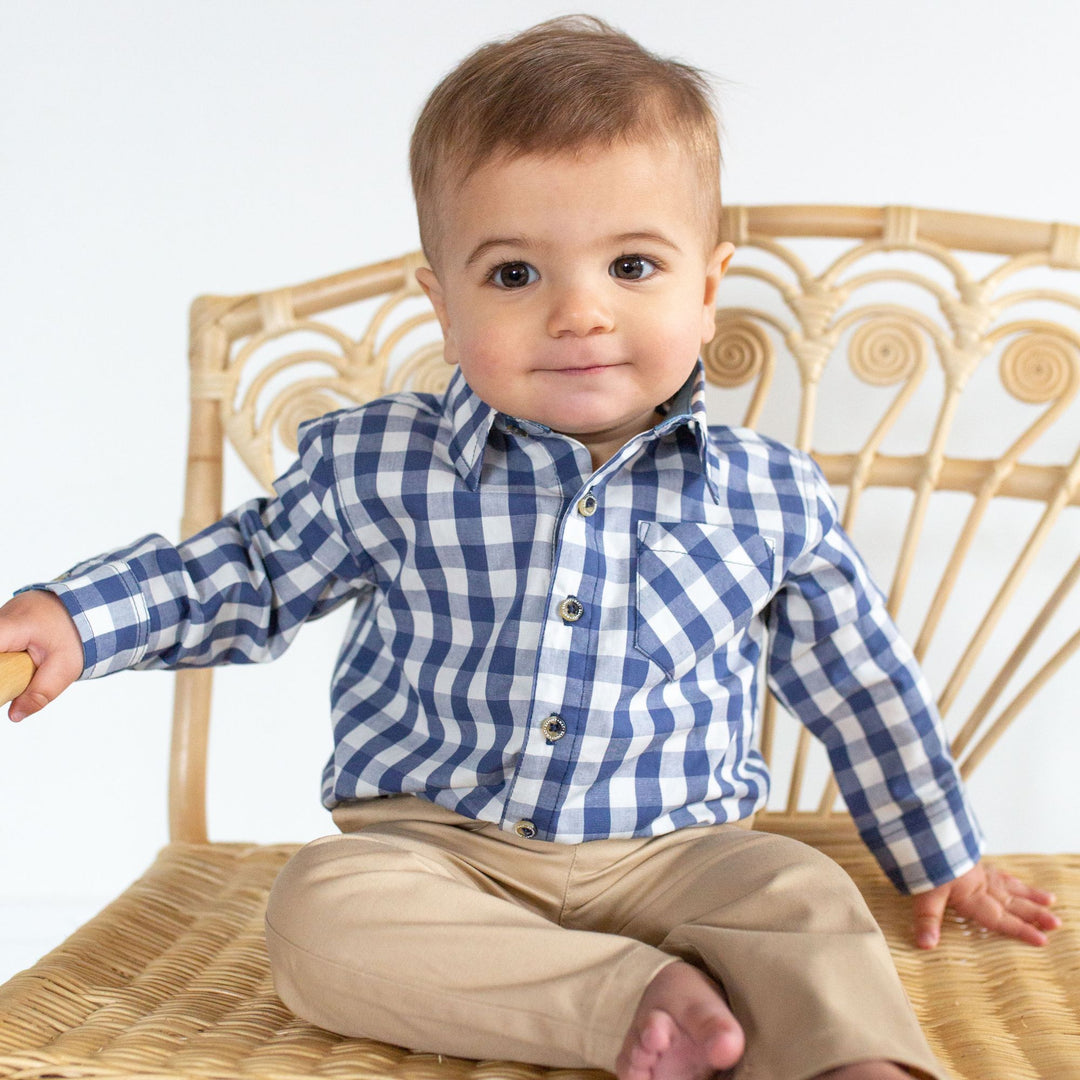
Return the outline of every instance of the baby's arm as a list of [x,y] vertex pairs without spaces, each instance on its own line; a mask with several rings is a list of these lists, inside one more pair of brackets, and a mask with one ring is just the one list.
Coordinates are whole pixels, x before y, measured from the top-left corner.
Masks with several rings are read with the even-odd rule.
[[269,660],[283,652],[304,622],[326,613],[365,587],[363,554],[354,551],[341,526],[332,489],[333,469],[323,452],[323,430],[317,421],[301,443],[301,459],[276,483],[276,497],[251,500],[200,533],[176,546],[156,534],[81,564],[58,579],[31,587],[5,606],[0,651],[27,651],[41,668],[30,687],[13,704],[12,715],[18,719],[44,706],[76,678],[91,678],[125,669],[193,667]]
[[885,604],[839,524],[836,507],[822,475],[808,461],[804,493],[807,503],[806,547],[785,569],[785,580],[771,610],[770,683],[779,698],[824,742],[846,801],[864,840],[899,890],[913,894],[914,931],[919,947],[932,948],[937,942],[946,905],[987,928],[1039,946],[1060,922],[1048,909],[1055,898],[981,862],[981,836],[932,697],[916,661],[888,615]]
[[53,593],[35,591],[17,595],[0,608],[0,652],[28,652],[37,670],[26,690],[12,701],[9,711],[10,720],[17,722],[38,711],[53,700],[78,678],[83,669],[83,652],[81,640],[73,620],[63,603]]

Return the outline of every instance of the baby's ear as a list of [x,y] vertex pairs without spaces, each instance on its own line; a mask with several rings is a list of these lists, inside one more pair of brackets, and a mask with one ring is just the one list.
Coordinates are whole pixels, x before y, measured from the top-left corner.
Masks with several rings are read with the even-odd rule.
[[417,268],[415,272],[416,280],[424,291],[432,304],[441,327],[444,341],[444,357],[448,363],[453,364],[457,362],[454,352],[450,321],[448,313],[444,290],[435,273],[431,268],[426,266]]
[[703,298],[702,345],[711,340],[715,333],[715,308],[719,286],[735,251],[734,246],[728,242],[721,242],[710,255],[706,266],[704,294]]
[[424,266],[416,269],[415,274],[417,281],[431,302],[441,327],[444,340],[444,354],[449,363],[455,363],[452,353],[450,337],[450,325],[444,291],[434,271],[429,267]]
[[434,272],[430,267],[424,266],[415,269],[415,278],[431,302],[445,334],[446,328],[446,310],[443,289]]

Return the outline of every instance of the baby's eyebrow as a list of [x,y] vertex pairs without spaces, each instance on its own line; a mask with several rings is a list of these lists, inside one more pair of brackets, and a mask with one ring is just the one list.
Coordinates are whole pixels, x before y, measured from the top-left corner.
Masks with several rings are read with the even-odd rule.
[[640,242],[657,243],[667,247],[677,252],[681,251],[679,245],[662,233],[647,230],[620,234],[612,238],[613,242],[620,244],[632,244]]
[[[679,245],[662,233],[646,229],[632,231],[614,235],[606,239],[604,244],[623,246],[633,245],[641,243],[658,244],[677,252],[681,252]],[[470,253],[465,262],[464,268],[468,269],[481,259],[489,250],[505,246],[520,249],[529,249],[531,245],[527,238],[520,236],[512,237],[496,237],[483,241]]]
[[520,248],[526,248],[530,245],[524,237],[497,237],[482,242],[471,252],[465,262],[465,269],[469,268],[481,258],[485,253],[493,248],[508,246]]

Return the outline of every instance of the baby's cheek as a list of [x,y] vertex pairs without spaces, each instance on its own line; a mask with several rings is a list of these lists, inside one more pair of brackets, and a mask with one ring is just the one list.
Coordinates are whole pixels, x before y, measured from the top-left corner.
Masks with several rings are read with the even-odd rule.
[[473,327],[467,338],[459,342],[463,363],[466,352],[471,365],[494,377],[512,377],[514,373],[527,366],[528,353],[536,350],[520,327],[506,326],[504,321],[494,321]]
[[646,346],[653,355],[665,358],[665,364],[679,368],[685,360],[687,367],[686,375],[698,355],[703,341],[704,321],[698,313],[683,312],[681,318],[664,319],[653,323],[639,339],[640,344]]
[[523,367],[520,343],[495,334],[481,339],[474,338],[467,342],[459,342],[455,362],[459,363],[466,381],[482,399],[497,410],[516,415],[521,413],[521,372]]

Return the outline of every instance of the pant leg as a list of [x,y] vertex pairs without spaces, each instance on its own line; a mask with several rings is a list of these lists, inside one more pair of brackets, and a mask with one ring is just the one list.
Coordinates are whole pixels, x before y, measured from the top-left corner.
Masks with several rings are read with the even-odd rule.
[[830,859],[810,847],[784,837],[723,827],[704,827],[657,838],[606,867],[581,864],[567,898],[566,925],[592,927],[635,938],[702,967],[721,983],[747,1037],[747,1052],[734,1074],[740,1080],[802,1080],[843,1064],[877,1058],[897,1061],[937,1078],[946,1075],[926,1043],[894,967],[884,938],[850,877]]
[[[490,826],[464,829],[440,822],[397,822],[315,841],[300,851],[281,873],[271,893],[267,915],[267,942],[276,986],[283,1001],[302,1018],[342,1034],[376,1038],[421,1051],[482,1059],[505,1058],[556,1067],[597,1067],[611,1070],[644,988],[672,958],[645,944],[607,934],[559,927],[557,920],[575,850],[567,846],[517,840]],[[484,848],[478,864],[513,863],[495,880],[469,862],[469,848]]]

